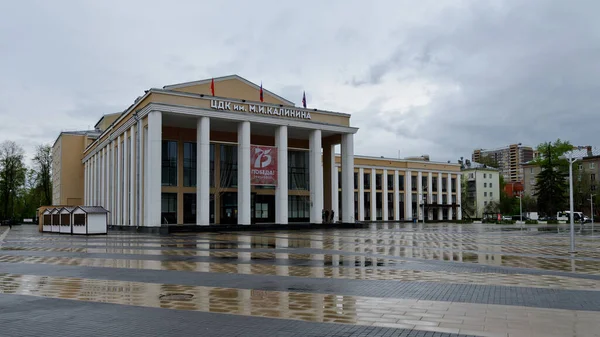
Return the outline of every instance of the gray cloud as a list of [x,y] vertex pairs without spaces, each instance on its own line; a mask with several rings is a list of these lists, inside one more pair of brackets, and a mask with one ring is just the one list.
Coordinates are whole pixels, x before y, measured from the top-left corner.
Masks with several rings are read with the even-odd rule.
[[469,155],[473,148],[496,147],[516,142],[533,145],[560,137],[578,144],[597,144],[595,134],[598,123],[600,59],[599,24],[595,19],[600,3],[584,0],[578,2],[501,0],[490,2],[467,0],[449,2],[400,0],[376,2],[366,7],[364,1],[306,1],[302,7],[274,0],[259,3],[232,1],[205,3],[181,0],[177,5],[158,1],[130,1],[76,2],[59,0],[51,2],[5,2],[0,4],[0,142],[9,138],[24,144],[29,154],[36,143],[53,141],[60,130],[91,127],[103,113],[122,111],[147,88],[235,73],[256,82],[263,81],[264,87],[299,104],[302,93],[306,89],[309,107],[352,113],[352,124],[360,128],[356,138],[356,153],[371,155],[401,156],[430,154],[433,160],[446,161]]

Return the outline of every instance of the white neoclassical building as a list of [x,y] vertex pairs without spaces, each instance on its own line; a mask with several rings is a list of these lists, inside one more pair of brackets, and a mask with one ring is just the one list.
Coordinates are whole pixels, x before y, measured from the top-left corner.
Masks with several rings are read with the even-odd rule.
[[[258,223],[286,224],[296,222],[307,223],[373,221],[411,221],[415,220],[447,221],[460,220],[460,165],[430,162],[429,158],[395,159],[375,157],[354,156],[354,135],[359,129],[351,126],[349,114],[296,107],[293,103],[238,76],[225,77],[167,86],[148,90],[123,112],[102,117],[93,132],[63,133],[58,138],[61,172],[53,181],[60,191],[57,200],[83,200],[83,205],[102,206],[110,211],[109,224],[119,226],[139,226],[233,224],[248,225]],[[83,154],[75,149],[83,143]],[[335,154],[336,147],[341,154]]]

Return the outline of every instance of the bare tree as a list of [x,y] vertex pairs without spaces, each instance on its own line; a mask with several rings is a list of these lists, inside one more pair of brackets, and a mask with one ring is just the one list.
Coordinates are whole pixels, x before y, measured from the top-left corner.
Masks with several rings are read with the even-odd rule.
[[5,218],[14,215],[12,211],[15,205],[15,198],[18,190],[25,184],[26,168],[23,161],[24,157],[24,150],[13,141],[6,141],[0,144],[0,192],[3,211],[3,215]]
[[52,188],[51,173],[52,159],[51,146],[43,144],[37,147],[35,157],[33,158],[35,174],[35,187],[38,191],[40,195],[40,201],[42,205],[48,205],[52,204]]

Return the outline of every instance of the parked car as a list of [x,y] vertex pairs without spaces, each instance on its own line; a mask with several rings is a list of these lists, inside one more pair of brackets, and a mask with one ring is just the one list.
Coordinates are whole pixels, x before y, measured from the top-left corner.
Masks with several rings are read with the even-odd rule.
[[513,219],[513,217],[509,215],[503,215],[502,217],[502,221],[503,220],[509,221]]

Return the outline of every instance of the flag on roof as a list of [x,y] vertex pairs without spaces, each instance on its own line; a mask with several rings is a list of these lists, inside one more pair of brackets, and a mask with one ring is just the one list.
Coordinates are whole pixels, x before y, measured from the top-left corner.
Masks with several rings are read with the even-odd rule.
[[305,92],[303,91],[302,103],[304,108],[306,108],[307,107],[306,100]]
[[261,80],[260,93],[260,101],[263,102],[264,100],[263,93],[263,89],[262,82]]
[[215,96],[214,78],[212,78],[211,83],[211,88],[210,86],[211,90],[212,96]]

